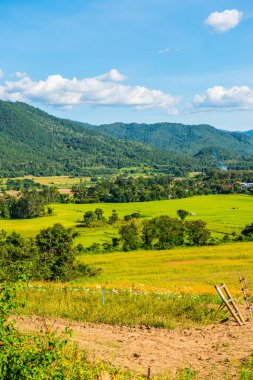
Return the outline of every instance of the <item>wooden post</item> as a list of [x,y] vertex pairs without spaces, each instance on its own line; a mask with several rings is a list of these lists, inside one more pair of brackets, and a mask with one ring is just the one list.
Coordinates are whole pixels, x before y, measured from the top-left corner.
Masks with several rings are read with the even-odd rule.
[[104,308],[105,304],[105,290],[106,289],[102,288],[102,305]]
[[[226,306],[229,311],[239,325],[242,326],[245,322],[243,317],[240,312],[236,306],[234,301],[225,284],[223,283],[219,286],[215,286],[215,287],[223,302]],[[223,290],[226,293],[224,294],[223,295]],[[226,297],[227,295],[227,299]]]

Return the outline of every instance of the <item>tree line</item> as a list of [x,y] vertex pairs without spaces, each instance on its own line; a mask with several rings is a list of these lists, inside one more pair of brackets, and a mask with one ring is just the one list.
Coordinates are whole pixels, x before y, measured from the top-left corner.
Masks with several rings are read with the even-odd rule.
[[240,172],[238,173],[227,171],[222,172],[218,171],[211,171],[204,174],[200,174],[193,178],[174,178],[170,175],[159,175],[147,177],[142,176],[134,177],[119,176],[111,179],[104,179],[92,186],[88,186],[84,183],[72,186],[73,198],[73,202],[78,203],[88,203],[109,202],[113,203],[138,202],[184,198],[198,195],[221,194],[233,194],[238,193],[253,194],[253,186],[249,185],[247,188],[243,188],[240,182],[243,181],[253,183],[253,172]]

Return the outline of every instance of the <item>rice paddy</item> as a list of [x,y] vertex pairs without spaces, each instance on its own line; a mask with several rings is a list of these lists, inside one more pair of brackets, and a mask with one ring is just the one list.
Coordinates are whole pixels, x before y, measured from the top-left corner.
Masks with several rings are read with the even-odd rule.
[[[187,219],[190,220],[201,219],[207,222],[207,226],[212,232],[213,236],[221,237],[226,233],[230,234],[234,232],[238,234],[246,224],[253,222],[253,197],[246,195],[212,195],[208,196],[199,196],[181,199],[160,201],[131,203],[125,203],[76,204],[52,204],[54,210],[53,215],[29,220],[0,220],[0,229],[4,229],[8,232],[16,231],[27,237],[35,236],[40,230],[56,223],[61,223],[67,227],[75,227],[78,221],[82,220],[85,212],[89,210],[94,210],[98,207],[103,209],[105,218],[111,215],[112,209],[116,209],[121,218],[125,215],[135,212],[140,212],[143,218],[151,218],[160,215],[169,215],[174,218],[178,209],[184,209],[194,214]],[[102,243],[111,240],[111,238],[117,235],[117,228],[108,225],[102,227],[90,228],[77,228],[80,235],[76,240],[76,243],[80,243],[87,247],[96,242]]]

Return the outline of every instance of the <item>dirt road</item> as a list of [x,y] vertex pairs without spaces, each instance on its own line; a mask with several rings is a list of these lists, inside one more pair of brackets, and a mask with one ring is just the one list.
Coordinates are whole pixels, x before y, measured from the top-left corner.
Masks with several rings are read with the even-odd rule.
[[170,330],[141,327],[125,327],[72,322],[62,319],[46,319],[35,317],[18,317],[16,326],[23,331],[39,329],[44,322],[51,325],[54,330],[60,333],[68,324],[73,332],[72,339],[79,343],[79,345],[87,351],[91,360],[102,359],[110,362],[117,367],[134,369],[141,373],[147,373],[149,366],[153,374],[168,373],[172,375],[179,369],[189,367],[200,372],[201,379],[221,379],[223,373],[229,373],[228,379],[236,379],[237,368],[240,362],[253,353],[253,321],[247,323],[241,327],[230,321],[225,324],[216,324],[198,328]]

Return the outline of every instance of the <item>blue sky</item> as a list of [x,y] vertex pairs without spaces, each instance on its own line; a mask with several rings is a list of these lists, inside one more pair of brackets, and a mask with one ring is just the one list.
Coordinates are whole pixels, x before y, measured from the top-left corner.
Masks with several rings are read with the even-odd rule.
[[0,98],[24,101],[59,116],[96,124],[118,121],[148,123],[166,121],[194,124],[211,124],[221,129],[240,130],[253,129],[253,5],[252,0],[117,0],[0,0]]

